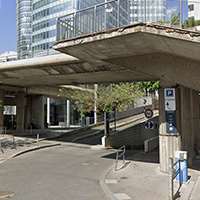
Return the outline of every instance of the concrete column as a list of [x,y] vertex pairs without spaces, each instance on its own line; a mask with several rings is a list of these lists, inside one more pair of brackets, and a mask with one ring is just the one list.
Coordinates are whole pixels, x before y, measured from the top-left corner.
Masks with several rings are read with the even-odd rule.
[[195,138],[199,133],[199,116],[200,118],[199,111],[199,97],[198,92],[192,89],[183,87],[180,87],[181,97],[181,128],[182,150],[184,150],[188,152],[188,157],[189,165],[192,165],[192,162],[195,155],[195,149],[197,143],[198,145],[198,141],[196,144]]
[[164,87],[159,90],[159,125],[160,123],[159,130],[159,144],[160,166],[160,170],[163,172],[168,172],[169,164],[169,158],[172,157],[174,158],[174,152],[178,150],[180,150],[181,145],[180,144],[180,135],[178,132],[177,135],[169,135],[166,130],[166,124],[167,126],[165,112],[164,92]]
[[0,127],[3,127],[4,125],[4,117],[3,113],[4,109],[4,92],[2,91],[0,91]]
[[164,88],[161,88],[159,92],[159,97],[160,103],[159,107],[160,131],[159,129],[160,135],[160,170],[163,172],[168,172],[169,162],[169,156],[174,158],[176,150],[183,150],[188,152],[188,157],[189,165],[192,165],[192,162],[195,155],[195,148],[198,149],[200,148],[200,144],[198,147],[198,142],[200,138],[199,134],[200,122],[200,98],[197,91],[181,86],[176,87],[176,115],[177,131],[177,135],[166,134],[166,129],[165,109],[164,96]]
[[43,96],[39,95],[34,95],[36,96],[32,96],[32,120],[31,120],[33,125],[34,125],[35,128],[40,129],[44,129],[45,127],[45,111],[44,107],[46,100],[47,99]]
[[26,105],[26,97],[25,93],[18,93],[16,97],[16,119],[17,131],[20,132],[24,132],[25,125],[25,121]]

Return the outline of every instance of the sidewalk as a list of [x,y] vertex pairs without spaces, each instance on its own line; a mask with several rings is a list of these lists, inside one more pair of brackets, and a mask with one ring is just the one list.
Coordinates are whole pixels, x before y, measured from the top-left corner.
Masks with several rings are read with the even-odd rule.
[[32,150],[40,149],[42,148],[54,146],[59,144],[58,142],[46,141],[39,141],[38,143],[36,139],[27,138],[23,137],[14,137],[11,135],[0,135],[0,163],[1,163],[7,160],[16,156]]
[[[131,157],[129,157],[130,164],[123,169],[116,171],[112,170],[108,171],[103,181],[105,186],[109,192],[109,196],[114,200],[130,200],[128,199],[135,200],[169,200],[168,195],[169,197],[169,179],[168,175],[160,172],[159,168],[159,164],[155,158],[156,157],[155,152],[151,154],[147,154],[140,152],[135,154]],[[199,193],[200,185],[196,184],[200,177],[200,172],[192,170],[190,170],[190,174],[193,178],[188,183],[183,185],[180,191],[180,196],[182,196],[177,199],[184,200],[197,200],[200,195],[196,198],[192,197],[194,192],[193,191],[196,185],[196,193]]]

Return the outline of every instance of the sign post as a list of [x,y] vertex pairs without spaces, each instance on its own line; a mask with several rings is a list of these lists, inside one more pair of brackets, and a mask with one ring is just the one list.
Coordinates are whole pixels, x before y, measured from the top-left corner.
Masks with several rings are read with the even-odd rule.
[[176,93],[175,88],[165,88],[164,92],[165,102],[165,107],[166,123],[166,132],[169,134],[177,135],[176,118]]

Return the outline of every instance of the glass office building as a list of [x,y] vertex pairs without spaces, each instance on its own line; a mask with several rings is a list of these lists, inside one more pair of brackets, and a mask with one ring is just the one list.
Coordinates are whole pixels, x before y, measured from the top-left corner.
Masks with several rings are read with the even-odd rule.
[[[164,20],[164,18],[166,14],[166,1],[168,0],[121,0],[120,3],[121,18],[124,18],[122,24],[125,23],[124,26],[127,22],[131,23],[142,22],[154,22]],[[77,3],[77,7],[78,9],[82,9],[87,7],[106,2],[108,2],[108,0],[78,0]],[[115,4],[113,3],[114,4],[110,4],[110,7]],[[105,9],[109,10],[105,6]]]
[[17,16],[17,49],[18,59],[28,58],[31,57],[31,44],[32,30],[31,26],[32,18],[32,0],[16,0],[16,4],[17,12],[16,10]]
[[57,18],[61,16],[69,13],[75,11],[76,7],[76,0],[32,0],[32,57],[46,55],[50,54],[55,53],[52,49],[53,44],[56,40],[56,26]]
[[130,21],[131,23],[142,22],[154,22],[163,21],[165,17],[166,13],[166,1],[168,0],[130,0]]

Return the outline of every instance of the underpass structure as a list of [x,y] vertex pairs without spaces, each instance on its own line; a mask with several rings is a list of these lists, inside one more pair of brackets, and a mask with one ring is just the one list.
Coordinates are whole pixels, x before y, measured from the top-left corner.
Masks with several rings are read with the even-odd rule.
[[[189,162],[191,165],[193,159],[200,148],[200,137],[199,133],[200,123],[200,102],[199,96],[200,82],[199,78],[200,72],[199,66],[200,62],[199,54],[200,46],[200,33],[198,32],[156,24],[140,23],[123,27],[111,29],[100,32],[85,35],[81,35],[75,38],[65,39],[58,41],[53,48],[63,53],[57,55],[0,64],[0,73],[2,89],[1,100],[2,102],[6,88],[11,87],[15,91],[19,89],[24,91],[17,93],[18,99],[17,114],[18,112],[17,126],[20,130],[24,128],[26,116],[26,92],[33,88],[41,90],[42,87],[56,88],[61,85],[72,84],[106,83],[110,82],[131,81],[156,80],[161,81],[159,117],[160,125],[160,163],[161,171],[168,172],[168,160],[170,156],[174,157],[175,150],[187,150],[189,153]],[[167,133],[167,128],[169,124],[166,117],[165,96],[165,88],[174,88],[176,92],[176,108],[175,112],[176,130],[176,134]],[[50,93],[50,89],[45,91]],[[43,108],[38,107],[39,111]],[[45,88],[40,94],[44,92]]]
[[[200,33],[172,27],[156,24],[147,24],[142,23],[134,25],[111,29],[106,31],[83,35],[73,38],[68,38],[58,41],[54,48],[59,51],[76,57],[89,63],[95,67],[100,67],[105,66],[110,67],[117,72],[119,76],[114,73],[108,78],[104,75],[104,79],[112,81],[114,79],[120,81],[127,80],[131,81],[146,80],[160,80],[161,84],[160,95],[160,106],[159,111],[160,131],[160,167],[162,172],[167,172],[169,164],[169,157],[174,157],[177,150],[186,150],[189,154],[189,164],[191,165],[196,153],[200,147],[199,133],[200,123],[200,110],[199,112],[200,102],[199,96],[200,82],[199,78],[200,72],[199,67]],[[174,93],[175,109],[170,113],[166,106],[166,95],[165,90],[171,88]],[[167,128],[171,126],[175,132],[172,132]],[[104,72],[109,76],[109,73]],[[98,75],[96,78],[98,82]],[[91,75],[91,81],[93,76]]]

